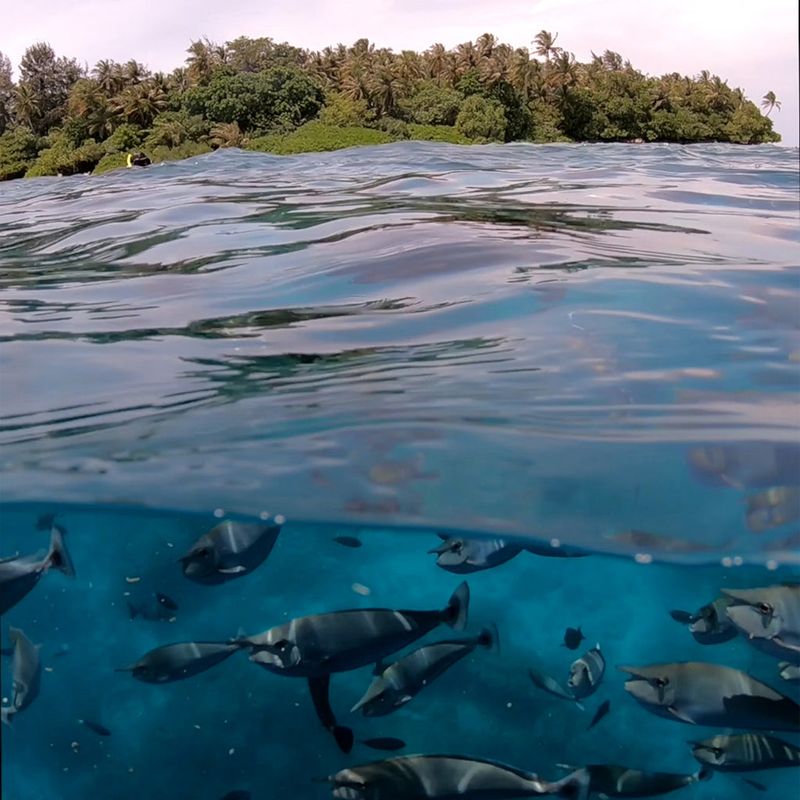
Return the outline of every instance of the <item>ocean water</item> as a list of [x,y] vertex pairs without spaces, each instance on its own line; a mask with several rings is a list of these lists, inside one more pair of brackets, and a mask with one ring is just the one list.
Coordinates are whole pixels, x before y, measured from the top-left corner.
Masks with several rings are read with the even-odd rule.
[[[331,786],[311,781],[350,766],[407,753],[451,753],[500,760],[552,780],[565,774],[556,766],[607,763],[688,774],[698,769],[687,742],[725,731],[655,717],[628,696],[616,666],[700,660],[742,669],[796,700],[800,692],[778,675],[777,661],[740,637],[715,646],[699,645],[668,611],[694,611],[727,588],[766,586],[800,578],[800,212],[797,150],[770,146],[576,145],[462,147],[405,143],[285,158],[233,151],[104,176],[18,181],[0,186],[0,556],[45,552],[49,534],[42,515],[55,514],[75,565],[74,579],[52,571],[2,618],[2,647],[12,625],[43,646],[40,695],[2,730],[2,796],[22,800],[219,798],[238,788],[264,798],[330,798]],[[440,609],[463,578],[471,588],[469,635],[496,625],[500,647],[476,651],[391,716],[370,719],[348,712],[372,680],[370,666],[333,676],[330,697],[340,723],[354,728],[357,744],[345,755],[315,717],[305,681],[267,673],[241,653],[191,679],[153,686],[116,671],[159,645],[182,641],[225,641],[314,613],[357,608]],[[213,587],[187,581],[176,560],[221,519],[284,518],[272,554],[252,573]],[[437,532],[470,538],[503,537],[538,546],[495,568],[458,576],[436,566]],[[582,709],[534,688],[527,671],[538,668],[564,683],[571,661],[598,642],[607,660],[606,676]],[[763,790],[724,773],[678,791],[686,799],[789,798],[798,788],[797,769],[749,774]],[[130,618],[128,607],[157,590],[177,604],[172,622]],[[394,753],[371,750],[362,739],[398,737],[406,746]],[[561,645],[566,626],[581,627],[587,638],[576,652]],[[12,659],[2,656],[2,696],[11,697]],[[612,710],[596,727],[587,726],[604,699]],[[421,642],[453,638],[444,625]],[[104,725],[112,735],[99,736],[80,719]],[[798,745],[797,732],[777,735]]]

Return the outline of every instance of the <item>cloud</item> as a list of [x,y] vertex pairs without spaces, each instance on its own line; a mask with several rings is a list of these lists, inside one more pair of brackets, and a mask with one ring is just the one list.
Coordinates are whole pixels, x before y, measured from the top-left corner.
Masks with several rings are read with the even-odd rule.
[[36,41],[49,41],[58,52],[91,64],[104,57],[123,61],[133,57],[155,69],[170,70],[183,62],[189,41],[205,35],[218,42],[241,36],[266,36],[314,49],[342,42],[349,44],[362,37],[394,49],[424,49],[437,40],[450,47],[488,31],[515,46],[527,46],[541,28],[559,33],[559,43],[585,61],[593,51],[616,50],[650,75],[675,71],[693,75],[706,68],[742,88],[757,103],[766,91],[773,90],[783,103],[783,110],[772,114],[786,144],[798,145],[798,65],[796,0],[760,0],[756,4],[723,0],[492,0],[308,0],[301,5],[269,0],[231,0],[225,4],[210,0],[172,0],[138,5],[127,0],[81,0],[70,5],[59,0],[38,0],[35,14],[4,15],[2,47],[16,65],[26,47]]

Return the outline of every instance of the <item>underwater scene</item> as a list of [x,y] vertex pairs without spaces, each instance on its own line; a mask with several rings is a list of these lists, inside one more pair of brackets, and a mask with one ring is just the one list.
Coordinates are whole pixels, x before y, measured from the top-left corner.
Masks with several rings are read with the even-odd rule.
[[285,158],[232,151],[100,176],[10,182],[0,190],[0,642],[3,797],[15,800],[176,800],[416,800],[657,797],[715,800],[794,797],[800,789],[800,253],[798,150],[771,146],[579,145],[458,146],[407,143]]

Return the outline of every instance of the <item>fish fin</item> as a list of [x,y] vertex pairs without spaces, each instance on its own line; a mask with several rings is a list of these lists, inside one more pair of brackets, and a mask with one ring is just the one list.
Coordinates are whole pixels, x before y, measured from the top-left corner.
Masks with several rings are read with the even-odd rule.
[[766,791],[768,787],[764,784],[754,780],[746,778],[742,778],[743,781],[755,789],[759,791]]
[[689,724],[695,725],[697,723],[683,712],[679,711],[673,706],[667,707],[670,714],[671,714],[679,720]]
[[800,646],[798,645],[789,644],[780,637],[776,636],[772,638],[772,641],[780,646],[785,648],[796,652],[800,652]]
[[681,624],[686,625],[692,624],[698,620],[697,616],[689,612],[680,610],[671,610],[669,613],[670,617],[675,621]]
[[345,726],[338,725],[329,700],[330,674],[308,679],[308,684],[315,710],[320,721],[324,727],[332,733],[341,751],[348,754],[353,747],[354,737],[353,730]]
[[585,706],[580,702],[576,700],[575,703],[576,706],[579,710],[584,711],[585,711]]
[[352,749],[354,741],[354,734],[351,728],[339,725],[335,725],[331,730],[331,731],[340,750],[344,753],[349,753]]
[[11,725],[11,720],[16,711],[12,706],[5,706],[0,709],[0,719],[4,725]]
[[71,577],[75,577],[75,571],[71,557],[65,546],[63,535],[64,531],[58,525],[53,525],[51,532],[51,539],[50,548],[46,557],[46,568],[53,568],[57,569],[67,576]]
[[386,669],[388,665],[383,659],[381,659],[375,663],[372,672],[373,676],[381,676]]
[[470,595],[468,583],[465,581],[458,586],[449,599],[447,607],[442,613],[443,619],[448,625],[456,630],[463,630],[467,625]]
[[575,701],[574,697],[563,689],[551,676],[537,670],[529,669],[528,672],[530,678],[536,687],[554,696],[567,700]]
[[228,568],[221,568],[217,570],[219,573],[228,575],[239,574],[246,571],[246,567],[239,565],[234,567]]
[[47,513],[42,515],[38,518],[35,526],[37,531],[42,531],[51,530],[54,524],[56,517],[56,513]]

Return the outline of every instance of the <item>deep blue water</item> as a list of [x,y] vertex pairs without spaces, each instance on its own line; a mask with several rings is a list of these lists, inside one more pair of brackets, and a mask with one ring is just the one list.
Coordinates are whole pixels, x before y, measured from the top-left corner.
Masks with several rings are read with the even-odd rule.
[[[76,565],[74,580],[53,572],[2,619],[3,647],[11,624],[43,646],[41,695],[2,731],[3,797],[23,800],[220,798],[233,788],[249,789],[255,798],[326,798],[331,789],[310,780],[384,755],[360,745],[344,756],[315,718],[304,681],[268,674],[239,655],[190,680],[153,687],[113,671],[160,644],[252,634],[304,614],[352,608],[441,608],[460,579],[434,564],[437,531],[525,537],[591,553],[587,558],[549,558],[526,553],[495,569],[471,574],[471,633],[493,622],[501,634],[500,652],[477,652],[392,716],[371,720],[346,713],[371,681],[370,668],[333,676],[332,703],[358,739],[391,735],[407,741],[406,753],[446,752],[498,759],[555,779],[558,763],[614,763],[690,774],[698,767],[685,742],[718,732],[656,718],[626,695],[617,665],[689,660],[732,665],[797,698],[798,690],[778,677],[777,661],[740,639],[704,648],[667,615],[672,608],[695,610],[727,587],[761,587],[800,576],[800,216],[797,150],[774,147],[627,145],[458,147],[407,143],[291,158],[233,152],[101,176],[0,183],[0,557],[45,549],[49,535],[35,526],[42,513],[56,513]],[[257,517],[264,512],[287,517],[274,551],[255,573],[218,587],[186,581],[175,559],[223,516]],[[603,682],[584,710],[534,689],[526,674],[534,665],[563,680],[571,660],[599,640],[609,665]],[[724,774],[679,791],[687,799],[789,797],[797,787],[796,769],[754,774],[766,793]],[[167,593],[179,606],[174,623],[130,619],[125,601],[153,590]],[[581,625],[588,639],[575,654],[559,645],[566,626]],[[611,699],[611,714],[590,732],[585,727],[602,699]],[[113,731],[103,739],[77,722],[92,719]],[[10,696],[11,659],[2,658],[3,698]],[[358,535],[364,546],[350,550],[332,539]],[[450,637],[444,628],[424,641]]]

